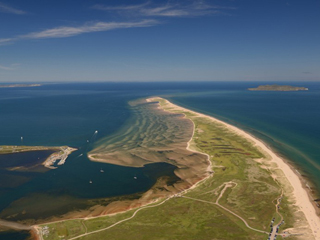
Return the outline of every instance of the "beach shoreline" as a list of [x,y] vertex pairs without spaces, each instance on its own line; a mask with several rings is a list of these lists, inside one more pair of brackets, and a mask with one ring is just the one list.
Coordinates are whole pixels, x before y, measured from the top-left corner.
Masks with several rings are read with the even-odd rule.
[[[317,239],[320,239],[320,220],[318,210],[313,200],[307,190],[307,186],[304,187],[303,179],[301,175],[300,176],[294,171],[295,169],[291,166],[283,159],[272,151],[272,149],[265,143],[261,140],[243,130],[236,127],[230,124],[210,116],[187,109],[174,104],[169,101],[164,99],[167,103],[173,105],[171,106],[180,110],[191,112],[197,115],[211,120],[217,123],[222,124],[229,130],[247,139],[257,147],[265,154],[266,154],[272,164],[274,162],[283,173],[293,189],[293,196],[295,204],[304,215],[307,220],[312,231],[313,236]],[[151,97],[149,101],[160,99],[162,99],[158,97]],[[281,178],[281,176],[277,176],[275,177]]]

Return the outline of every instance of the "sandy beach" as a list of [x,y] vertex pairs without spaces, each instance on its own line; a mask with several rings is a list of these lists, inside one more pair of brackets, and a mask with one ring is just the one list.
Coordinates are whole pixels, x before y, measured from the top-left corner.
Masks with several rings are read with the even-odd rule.
[[[207,115],[195,112],[185,108],[175,105],[170,102],[166,100],[168,105],[168,108],[173,110],[189,112],[194,114],[200,117],[206,118],[216,123],[222,124],[229,130],[245,138],[251,142],[257,147],[266,155],[268,167],[271,169],[274,174],[273,177],[277,180],[286,188],[292,188],[290,196],[300,211],[302,211],[312,231],[312,233],[315,239],[320,239],[320,219],[316,211],[315,206],[310,198],[306,189],[300,179],[297,173],[280,157],[275,154],[265,143],[242,130],[234,126]],[[148,101],[150,102],[160,98],[149,98]],[[283,176],[276,171],[276,169],[283,173]],[[287,186],[289,182],[290,186]]]

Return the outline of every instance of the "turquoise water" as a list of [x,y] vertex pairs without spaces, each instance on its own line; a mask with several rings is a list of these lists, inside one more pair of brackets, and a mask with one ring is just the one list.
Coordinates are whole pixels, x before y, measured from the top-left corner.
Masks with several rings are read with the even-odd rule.
[[[251,83],[195,83],[120,83],[80,84],[58,84],[46,85],[36,88],[24,88],[0,89],[0,145],[38,145],[55,146],[66,145],[80,149],[71,155],[65,164],[57,169],[44,172],[11,172],[0,166],[0,178],[8,181],[0,181],[0,218],[20,213],[9,219],[16,220],[32,218],[36,219],[64,213],[73,209],[88,207],[87,200],[126,195],[138,194],[150,188],[160,175],[173,175],[172,165],[160,164],[145,168],[133,168],[93,162],[87,160],[86,153],[91,150],[98,141],[106,137],[115,135],[129,124],[134,115],[128,101],[155,95],[165,97],[177,104],[221,119],[246,130],[264,140],[279,153],[300,167],[300,171],[310,178],[319,193],[320,187],[320,158],[319,154],[320,138],[320,83],[293,83],[292,85],[307,87],[311,90],[304,92],[249,92],[245,88],[257,86]],[[0,234],[0,239],[10,239],[9,234],[16,234],[14,239],[25,239],[25,233],[21,233],[21,237],[16,233]],[[36,199],[42,204],[33,204],[25,199]],[[29,211],[23,214],[23,206],[27,206]],[[138,177],[139,182],[133,180],[134,175]],[[71,204],[56,204],[63,201]],[[102,167],[105,173],[99,172]],[[44,207],[49,203],[51,208]],[[93,134],[97,129],[99,134]]]

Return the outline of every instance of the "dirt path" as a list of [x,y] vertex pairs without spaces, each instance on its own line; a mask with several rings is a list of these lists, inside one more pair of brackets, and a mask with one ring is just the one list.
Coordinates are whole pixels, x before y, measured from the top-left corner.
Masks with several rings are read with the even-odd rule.
[[277,228],[278,230],[281,225],[283,220],[283,217],[281,213],[280,215],[279,209],[280,205],[283,195],[283,188],[281,194],[277,200],[277,204],[275,205],[277,214],[281,217],[280,221],[272,227],[272,231],[270,237],[271,240],[274,240],[277,234]]
[[244,219],[240,216],[237,214],[233,212],[227,208],[219,204],[219,202],[220,198],[221,198],[228,187],[232,187],[232,184],[237,184],[233,182],[228,182],[223,184],[226,186],[222,189],[222,190],[219,196],[216,201],[217,202],[212,202],[200,199],[185,196],[181,196],[181,197],[189,199],[196,201],[207,203],[214,205],[216,205],[228,212],[240,219],[247,227],[248,228],[254,231],[266,234],[270,234],[269,233],[258,229],[256,229],[252,227],[247,223],[245,219]]
[[92,234],[107,230],[126,221],[130,220],[135,217],[138,212],[142,210],[147,208],[151,208],[159,206],[163,204],[167,201],[173,197],[170,197],[166,199],[158,204],[149,206],[145,206],[140,208],[135,211],[131,217],[121,220],[105,228],[90,232],[83,234],[80,235],[76,237],[70,238],[67,240],[72,240]]

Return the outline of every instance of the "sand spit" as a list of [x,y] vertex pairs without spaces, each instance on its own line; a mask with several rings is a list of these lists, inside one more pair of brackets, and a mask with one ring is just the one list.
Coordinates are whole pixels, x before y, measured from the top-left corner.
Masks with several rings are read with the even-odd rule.
[[118,142],[110,142],[110,144],[103,143],[88,154],[89,159],[93,161],[109,163],[123,166],[138,167],[142,167],[147,164],[161,162],[166,162],[178,167],[174,172],[176,176],[181,179],[173,184],[168,185],[166,177],[159,178],[154,186],[149,190],[142,194],[141,198],[134,200],[112,202],[105,208],[93,207],[92,212],[103,215],[126,211],[153,202],[158,199],[170,196],[190,188],[200,181],[210,176],[211,164],[206,154],[190,149],[189,145],[194,133],[194,123],[181,114],[171,113],[158,108],[154,105],[152,106],[148,104],[148,108],[147,112],[144,110],[137,113],[138,117],[137,124],[130,128],[120,137]]
[[[312,231],[312,233],[315,239],[320,239],[320,219],[317,214],[315,206],[306,189],[308,186],[304,187],[298,175],[283,159],[278,156],[264,143],[260,140],[256,138],[244,131],[236,127],[210,116],[192,111],[188,109],[175,105],[168,101],[164,99],[168,105],[167,104],[166,109],[171,109],[175,111],[180,111],[189,112],[194,114],[200,117],[206,118],[212,121],[217,123],[222,124],[229,130],[245,138],[261,150],[267,157],[266,161],[262,161],[262,163],[266,163],[271,171],[273,172],[273,176],[276,180],[280,182],[282,186],[286,189],[290,189],[288,193],[292,196],[289,196],[297,207],[304,215],[307,220]],[[147,101],[156,101],[162,98],[151,98]]]

